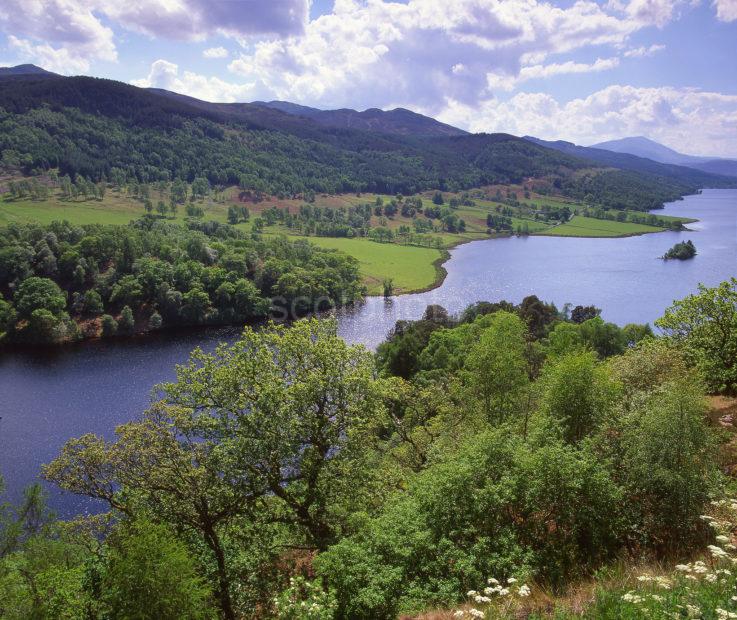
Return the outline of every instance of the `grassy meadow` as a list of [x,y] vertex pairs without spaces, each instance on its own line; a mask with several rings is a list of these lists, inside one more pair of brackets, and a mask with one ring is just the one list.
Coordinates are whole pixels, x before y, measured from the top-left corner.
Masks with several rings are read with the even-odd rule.
[[647,225],[598,219],[576,215],[572,217],[570,221],[547,230],[543,234],[558,236],[577,237],[619,237],[659,232],[664,229]]
[[[54,194],[42,202],[29,199],[0,199],[0,227],[13,223],[33,223],[48,224],[54,221],[66,220],[73,224],[125,225],[146,213],[142,203],[122,193],[108,191],[103,199],[76,199],[64,200]],[[212,201],[204,201],[197,204],[205,210],[205,218],[225,222],[227,213],[227,205],[216,203]],[[184,208],[180,205],[176,217],[171,220],[183,222],[186,218]],[[154,194],[154,203],[158,200]]]
[[436,265],[443,257],[443,252],[437,249],[386,243],[378,243],[364,238],[354,239],[322,237],[310,237],[310,241],[321,247],[337,249],[353,256],[359,261],[361,273],[370,294],[382,294],[384,279],[392,279],[395,294],[420,290],[433,286],[438,277],[438,269]]

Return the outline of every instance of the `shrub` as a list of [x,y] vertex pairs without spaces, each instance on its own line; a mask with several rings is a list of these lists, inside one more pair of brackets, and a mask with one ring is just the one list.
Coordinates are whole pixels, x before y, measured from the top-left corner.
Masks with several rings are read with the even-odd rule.
[[[382,513],[356,535],[345,538],[317,559],[318,570],[337,591],[341,618],[387,618],[435,605],[450,604],[490,575],[504,577],[533,571],[557,584],[570,575],[582,572],[616,550],[621,525],[616,509],[622,496],[599,458],[559,442],[538,449],[521,441],[504,428],[478,436],[445,462],[439,463],[420,473],[407,491],[391,500]],[[606,511],[608,519],[599,518]]]
[[113,538],[103,580],[103,595],[111,619],[148,618],[160,620],[201,619],[213,617],[210,605],[211,593],[197,574],[193,561],[183,544],[164,526],[143,520],[123,524]]
[[101,318],[102,336],[107,337],[113,336],[117,333],[118,325],[117,321],[112,316],[108,314],[104,314]]
[[130,307],[126,305],[123,307],[118,323],[118,332],[125,334],[131,334],[134,330],[135,326],[135,322],[132,311]]

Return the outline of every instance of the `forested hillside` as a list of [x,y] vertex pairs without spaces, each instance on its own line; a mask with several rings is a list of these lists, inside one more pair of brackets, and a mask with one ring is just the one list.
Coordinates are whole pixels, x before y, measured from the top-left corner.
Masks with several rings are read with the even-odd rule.
[[292,196],[308,191],[332,193],[364,191],[411,194],[427,189],[456,190],[498,183],[518,183],[533,177],[546,180],[557,191],[576,198],[592,196],[600,206],[646,210],[707,185],[718,186],[728,183],[724,178],[692,171],[700,177],[685,177],[642,169],[626,171],[563,153],[506,134],[448,135],[424,135],[422,131],[397,133],[327,126],[310,119],[255,104],[211,104],[186,97],[133,87],[119,82],[84,77],[32,76],[9,82],[0,91],[0,146],[3,166],[21,168],[26,174],[57,167],[61,173],[99,181],[118,172],[142,182],[180,179],[191,182],[196,176],[204,176],[214,185],[240,185],[243,189]]

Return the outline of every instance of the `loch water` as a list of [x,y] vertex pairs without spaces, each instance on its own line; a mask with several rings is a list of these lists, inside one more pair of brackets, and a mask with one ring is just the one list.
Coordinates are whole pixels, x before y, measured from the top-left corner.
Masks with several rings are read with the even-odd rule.
[[[372,298],[338,314],[340,334],[350,342],[359,342],[373,348],[382,341],[397,319],[418,319],[428,304],[439,304],[455,313],[478,300],[518,302],[530,293],[561,306],[568,303],[602,307],[604,319],[620,324],[652,322],[674,301],[696,291],[699,283],[712,286],[737,274],[737,190],[708,190],[667,205],[656,213],[698,218],[689,231],[660,233],[617,239],[545,237],[516,237],[476,241],[455,248],[445,266],[449,274],[441,286],[428,292],[391,298]],[[41,465],[53,459],[67,439],[91,432],[112,438],[115,426],[138,416],[148,406],[154,385],[174,378],[174,365],[184,362],[192,348],[212,349],[221,341],[233,341],[241,331],[235,327],[162,333],[139,338],[87,342],[50,350],[3,352],[0,356],[0,470],[7,484],[6,498],[18,502],[24,487],[37,480]],[[85,510],[96,510],[96,504],[49,487],[50,505],[64,518]],[[663,261],[658,259],[676,242],[692,238],[699,254],[690,261]]]

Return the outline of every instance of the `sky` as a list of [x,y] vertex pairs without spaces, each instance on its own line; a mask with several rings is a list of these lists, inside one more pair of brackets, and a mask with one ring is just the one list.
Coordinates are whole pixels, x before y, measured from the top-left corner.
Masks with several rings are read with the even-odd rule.
[[226,102],[281,99],[321,108],[408,108],[470,131],[508,133],[569,140],[584,145],[627,136],[643,135],[683,152],[700,155],[737,157],[737,0],[582,0],[558,2],[523,0],[4,0],[0,1],[0,66],[30,62],[57,73],[111,78],[144,87],[161,87],[207,100]]

